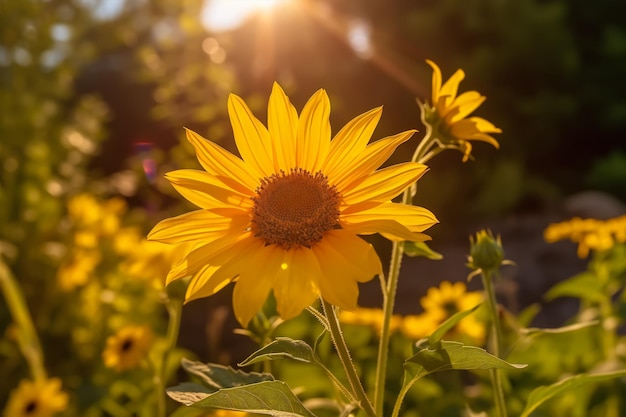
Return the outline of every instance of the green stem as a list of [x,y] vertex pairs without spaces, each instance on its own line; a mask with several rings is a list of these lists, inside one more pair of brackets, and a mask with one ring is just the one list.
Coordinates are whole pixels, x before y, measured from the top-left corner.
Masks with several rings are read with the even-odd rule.
[[169,317],[168,326],[166,336],[166,342],[160,365],[157,370],[156,378],[157,412],[159,417],[167,417],[167,402],[166,389],[165,385],[167,381],[165,373],[169,355],[176,346],[178,338],[180,327],[182,311],[182,300],[169,298],[166,304]]
[[[497,357],[500,357],[500,353],[502,349],[502,332],[501,327],[492,280],[492,271],[482,271],[481,275],[486,294],[488,308],[492,326],[491,338],[492,338],[491,346],[492,354]],[[503,386],[501,369],[491,369],[490,372],[498,417],[506,417],[507,415]]]
[[353,392],[354,396],[359,400],[361,408],[365,411],[368,416],[373,417],[377,416],[371,403],[361,383],[355,367],[352,361],[340,327],[338,318],[335,312],[334,307],[322,298],[322,303],[326,317],[327,317],[331,336],[334,345],[347,376]]
[[0,256],[0,285],[7,303],[8,308],[18,328],[18,341],[20,349],[28,364],[33,380],[42,381],[48,377],[44,366],[43,353],[39,339],[29,311],[22,292],[13,275],[10,270]]
[[[374,397],[374,404],[377,416],[383,416],[383,409],[387,367],[387,359],[389,350],[390,332],[390,325],[394,307],[400,269],[403,252],[403,246],[402,242],[393,241],[391,260],[388,279],[387,286],[383,295],[383,318],[378,353]],[[408,195],[407,190],[404,195]]]
[[[377,362],[374,397],[374,404],[377,416],[383,416],[383,408],[386,378],[390,336],[390,326],[394,308],[403,252],[403,242],[394,241],[392,248],[389,272],[385,288],[383,285],[383,319],[379,344]],[[439,153],[434,150],[430,150],[433,144],[432,135],[432,129],[428,124],[424,124],[427,128],[426,134],[419,144],[415,152],[412,157],[412,162],[426,163],[429,159]],[[402,198],[402,204],[412,204],[412,200],[415,193],[415,184],[404,191]]]

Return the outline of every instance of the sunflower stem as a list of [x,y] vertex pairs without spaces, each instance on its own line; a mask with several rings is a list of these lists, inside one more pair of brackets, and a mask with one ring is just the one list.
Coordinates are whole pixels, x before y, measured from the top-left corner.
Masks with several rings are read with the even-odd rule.
[[166,305],[169,317],[168,326],[166,336],[166,342],[160,364],[157,368],[157,372],[155,376],[156,381],[157,411],[159,417],[167,417],[167,412],[166,379],[166,371],[168,358],[170,353],[175,347],[177,343],[179,334],[182,311],[182,300],[175,298],[168,298]]
[[[391,258],[388,277],[386,283],[386,287],[382,285],[383,293],[383,319],[378,351],[374,398],[374,407],[378,416],[383,416],[383,408],[387,368],[387,363],[389,348],[391,319],[393,314],[404,246],[402,242],[394,241],[392,247]],[[430,148],[434,142],[432,138],[432,128],[425,122],[426,132],[424,137],[420,142],[410,161],[424,164],[431,158],[439,153],[437,148],[431,151]],[[415,184],[403,191],[402,199],[402,203],[410,205],[415,194]],[[385,282],[382,278],[380,282]]]
[[43,381],[48,377],[44,366],[43,351],[22,291],[10,270],[0,255],[0,286],[4,295],[9,310],[17,327],[17,338],[20,349],[28,364],[33,379],[37,381]]
[[[486,295],[486,299],[491,321],[492,332],[491,337],[491,353],[498,358],[502,349],[502,332],[492,280],[493,271],[482,270],[481,276]],[[498,417],[507,417],[506,402],[505,404],[502,376],[500,369],[490,369],[490,375],[494,392],[494,398]]]
[[321,300],[328,321],[331,338],[347,376],[354,395],[359,401],[361,407],[369,417],[377,417],[373,407],[362,385],[355,367],[353,363],[339,324],[339,321],[333,306],[325,300]]

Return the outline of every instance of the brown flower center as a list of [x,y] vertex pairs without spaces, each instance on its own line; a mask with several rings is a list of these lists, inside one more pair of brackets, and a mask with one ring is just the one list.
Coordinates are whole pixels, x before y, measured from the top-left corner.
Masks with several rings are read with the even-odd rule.
[[286,250],[299,247],[305,247],[310,248],[322,239],[325,233],[338,226],[340,196],[335,187],[329,185],[326,177],[320,172],[313,175],[309,171],[298,168],[288,173],[282,172],[263,179],[253,198],[254,204],[252,212],[252,230],[255,236],[263,239],[267,245],[275,244]]
[[120,347],[121,351],[125,353],[129,351],[133,348],[134,342],[134,340],[130,338],[128,338],[124,340]]

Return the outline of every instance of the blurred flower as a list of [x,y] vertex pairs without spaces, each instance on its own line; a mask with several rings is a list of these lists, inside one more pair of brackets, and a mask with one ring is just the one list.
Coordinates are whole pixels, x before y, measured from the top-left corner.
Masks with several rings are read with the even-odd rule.
[[490,230],[482,230],[477,232],[475,238],[470,236],[470,255],[468,259],[468,265],[472,270],[492,271],[496,271],[502,264],[504,260],[504,250],[499,236],[494,237]]
[[560,240],[569,239],[573,242],[578,244],[577,254],[580,258],[584,258],[588,256],[590,250],[603,251],[611,249],[615,243],[626,243],[626,215],[606,220],[600,220],[588,218],[584,219],[576,217],[564,222],[551,224],[544,230],[544,239],[549,243],[553,243]]
[[427,168],[419,163],[405,163],[378,170],[398,146],[412,136],[412,130],[367,144],[382,112],[379,107],[352,119],[332,140],[329,120],[330,102],[323,88],[312,96],[299,116],[280,86],[275,83],[269,100],[267,128],[254,116],[241,98],[231,93],[228,103],[229,114],[241,159],[191,131],[186,132],[205,171],[181,170],[168,173],[167,178],[182,195],[202,209],[161,221],[149,234],[150,239],[172,244],[189,242],[194,245],[185,258],[173,267],[166,282],[194,274],[185,297],[189,300],[212,295],[235,279],[233,303],[236,318],[244,327],[259,310],[270,292],[274,292],[279,313],[283,319],[294,317],[321,295],[325,300],[346,310],[355,310],[357,303],[359,282],[369,281],[382,270],[380,260],[373,247],[356,235],[379,233],[392,240],[424,241],[430,238],[421,233],[437,222],[433,214],[424,208],[394,203],[390,201],[421,177]]
[[70,291],[75,288],[86,284],[101,260],[100,253],[92,250],[77,250],[72,255],[69,261],[60,267],[57,273],[57,278],[61,289],[65,291]]
[[188,250],[188,246],[184,244],[176,245],[169,245],[158,242],[139,239],[135,245],[131,248],[127,248],[126,259],[121,265],[121,269],[132,277],[144,280],[151,283],[155,289],[162,289],[165,283],[165,279],[173,265],[182,259]]
[[126,204],[123,199],[117,198],[112,198],[105,201],[98,201],[95,196],[87,193],[83,193],[72,197],[68,203],[68,211],[71,218],[79,229],[88,229],[93,233],[100,234],[104,236],[111,236],[118,231],[120,223],[120,217],[126,212],[127,208]]
[[[341,310],[339,313],[339,320],[343,323],[348,324],[365,326],[370,327],[376,330],[377,334],[380,334],[382,328],[383,316],[383,312],[381,309],[373,308],[357,308],[355,311],[349,311]],[[390,327],[390,331],[394,331],[400,329],[402,322],[402,317],[394,314],[391,319]]]
[[434,315],[424,313],[419,315],[408,315],[403,318],[400,329],[401,329],[402,333],[411,339],[417,340],[428,336],[434,332],[441,323],[438,317],[432,316]]
[[154,337],[152,331],[146,326],[129,325],[118,330],[116,334],[107,338],[106,343],[106,347],[102,354],[105,366],[112,368],[119,372],[137,367],[145,356],[152,344]]
[[500,144],[490,135],[494,133],[501,133],[501,129],[494,126],[491,122],[479,117],[467,117],[474,111],[487,99],[476,91],[467,91],[457,96],[459,85],[465,76],[463,70],[459,69],[442,85],[442,77],[441,70],[433,61],[427,60],[426,62],[433,68],[432,85],[432,102],[421,104],[423,121],[433,129],[432,136],[441,142],[443,146],[460,150],[463,154],[463,162],[467,161],[471,154],[472,146],[470,141],[484,141],[498,148]]
[[61,390],[61,380],[57,378],[52,378],[41,381],[36,381],[22,380],[16,389],[11,392],[3,417],[49,417],[67,408],[69,399],[67,394]]
[[[421,298],[420,303],[424,310],[422,315],[405,317],[402,329],[407,336],[415,338],[421,338],[431,334],[437,327],[454,314],[471,309],[483,301],[483,295],[479,292],[468,292],[464,283],[460,282],[451,283],[447,281],[443,281],[438,288],[434,287],[429,288],[425,297]],[[484,325],[477,320],[472,314],[460,320],[453,330],[457,335],[467,335],[479,343],[483,342],[485,335]]]

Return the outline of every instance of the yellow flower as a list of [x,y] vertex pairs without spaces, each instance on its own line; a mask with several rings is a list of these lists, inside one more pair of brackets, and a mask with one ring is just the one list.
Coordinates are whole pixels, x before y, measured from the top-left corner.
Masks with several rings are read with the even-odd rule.
[[154,338],[151,329],[145,326],[128,325],[118,330],[116,334],[107,338],[106,343],[106,347],[102,354],[105,366],[112,368],[119,372],[137,367],[145,356],[152,344]]
[[67,394],[61,390],[61,380],[57,378],[52,378],[47,380],[37,381],[22,380],[16,389],[12,391],[3,415],[5,417],[50,417],[57,413],[66,409],[69,401]]
[[102,259],[99,252],[79,249],[73,253],[70,260],[60,267],[57,273],[57,280],[58,278],[60,288],[65,291],[70,291],[76,287],[84,285],[88,282],[94,271]]
[[236,318],[244,327],[261,307],[270,291],[274,292],[279,314],[286,319],[296,316],[319,296],[343,309],[352,310],[357,307],[358,283],[368,281],[381,272],[380,259],[371,245],[357,236],[378,233],[389,239],[423,241],[430,238],[421,233],[438,221],[427,209],[390,202],[425,173],[426,166],[416,163],[404,163],[378,170],[398,146],[410,138],[415,131],[408,131],[368,144],[383,108],[376,108],[353,119],[332,140],[329,120],[330,102],[324,89],[317,91],[306,104],[299,115],[279,85],[275,83],[269,100],[267,128],[254,116],[241,98],[231,93],[228,102],[228,110],[240,159],[188,129],[187,135],[204,170],[180,170],[168,173],[167,178],[182,195],[202,209],[161,221],[149,234],[150,239],[172,244],[191,242],[193,247],[184,259],[172,268],[166,282],[192,275],[185,300],[213,295],[231,281],[235,281],[233,304]]
[[431,126],[433,130],[433,137],[439,140],[445,146],[460,150],[464,154],[463,159],[464,163],[469,159],[472,148],[470,141],[484,141],[498,148],[499,144],[490,134],[503,132],[490,122],[480,117],[467,117],[473,112],[485,101],[486,97],[475,91],[467,91],[457,96],[459,85],[466,75],[460,68],[442,85],[442,74],[440,69],[433,61],[427,60],[426,62],[433,68],[432,85],[432,104],[423,104],[423,114],[424,122]]
[[578,243],[577,254],[580,258],[584,258],[588,256],[590,250],[601,251],[605,251],[610,249],[617,243],[622,243],[626,242],[626,215],[606,220],[590,219],[592,218],[583,219],[575,217],[567,221],[551,224],[544,230],[544,239],[549,243],[553,243],[560,240],[569,239],[574,243]]
[[[368,326],[376,330],[379,335],[382,329],[383,316],[383,312],[381,309],[373,308],[357,308],[355,311],[349,311],[341,310],[339,313],[339,318],[342,323],[356,325]],[[393,315],[391,318],[390,329],[392,332],[399,329],[402,324],[402,316]]]
[[412,339],[418,340],[428,336],[434,332],[438,326],[442,323],[439,317],[434,316],[430,314],[425,313],[418,315],[408,315],[403,318],[401,325],[401,330],[403,334]]
[[[468,310],[483,302],[483,295],[479,292],[466,292],[466,285],[462,282],[451,283],[447,281],[443,281],[438,288],[433,287],[429,289],[425,297],[420,300],[420,304],[424,309],[426,315],[437,321],[439,325],[456,313]],[[477,340],[482,341],[485,334],[484,327],[472,314],[461,320],[454,329],[457,333],[467,335]]]

